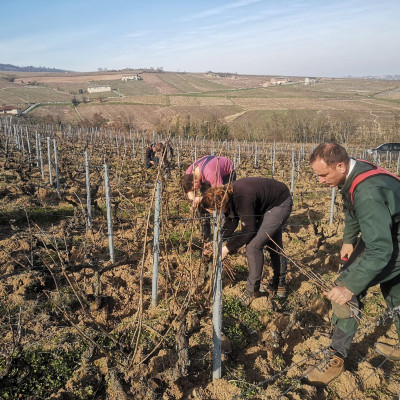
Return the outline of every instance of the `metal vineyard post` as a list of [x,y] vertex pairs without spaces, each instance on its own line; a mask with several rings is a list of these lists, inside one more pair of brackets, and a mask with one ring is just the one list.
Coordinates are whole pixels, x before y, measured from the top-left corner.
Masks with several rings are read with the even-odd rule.
[[85,151],[85,162],[86,178],[86,182],[87,202],[87,209],[88,227],[91,228],[92,226],[92,222],[91,203],[90,182],[90,170],[89,155],[87,151]]
[[105,189],[106,201],[107,215],[108,235],[109,241],[109,245],[110,259],[112,263],[115,263],[114,241],[113,238],[112,217],[111,198],[109,176],[109,172],[108,165],[104,164]]
[[53,186],[52,172],[51,159],[51,154],[50,141],[50,137],[47,137],[47,144],[48,160],[49,176],[49,180],[50,186]]
[[56,180],[58,197],[61,198],[60,185],[59,173],[58,162],[57,142],[56,140],[57,139],[53,139],[54,149],[54,157],[56,176]]
[[222,321],[222,247],[221,224],[222,216],[219,214],[217,219],[216,211],[213,211],[213,223],[214,227],[213,234],[213,267],[215,264],[215,271],[213,287],[213,380],[221,378],[221,366],[222,362],[221,357],[221,343]]
[[159,259],[159,249],[160,227],[161,201],[161,181],[157,180],[156,184],[155,201],[154,224],[153,252],[153,264],[152,287],[152,306],[156,307],[158,302],[158,281]]
[[330,225],[332,225],[333,221],[334,209],[335,203],[335,199],[336,187],[332,187],[331,201],[330,218]]
[[44,175],[43,161],[42,154],[41,137],[40,132],[38,135],[38,139],[39,153],[40,165],[42,180],[44,181],[45,178]]

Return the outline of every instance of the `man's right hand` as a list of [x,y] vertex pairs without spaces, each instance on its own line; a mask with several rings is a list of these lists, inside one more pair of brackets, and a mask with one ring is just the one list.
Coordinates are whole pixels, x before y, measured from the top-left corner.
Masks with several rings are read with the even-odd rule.
[[343,243],[340,253],[341,259],[345,258],[349,258],[352,253],[354,248],[352,244],[349,244]]

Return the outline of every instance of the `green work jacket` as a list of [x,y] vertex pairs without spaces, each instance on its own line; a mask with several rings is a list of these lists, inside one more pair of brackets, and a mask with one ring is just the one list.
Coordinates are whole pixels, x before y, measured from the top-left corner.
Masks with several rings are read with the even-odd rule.
[[360,233],[366,246],[364,251],[346,270],[342,272],[338,279],[343,285],[357,295],[366,289],[379,283],[388,281],[400,274],[400,258],[399,254],[400,232],[400,182],[392,177],[384,175],[373,176],[360,183],[355,189],[353,195],[354,204],[351,204],[349,191],[352,183],[356,176],[365,171],[371,169],[371,165],[357,160],[355,166],[340,189],[343,198],[345,213],[345,225],[343,239],[344,243],[353,244]]

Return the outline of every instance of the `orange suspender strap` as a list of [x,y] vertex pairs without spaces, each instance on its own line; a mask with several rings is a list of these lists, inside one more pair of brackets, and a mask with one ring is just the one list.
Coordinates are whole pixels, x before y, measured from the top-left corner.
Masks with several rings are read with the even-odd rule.
[[351,198],[351,204],[355,203],[354,202],[353,197],[353,193],[356,187],[362,182],[366,179],[372,176],[379,175],[388,175],[400,181],[400,178],[394,174],[386,170],[367,161],[363,160],[358,160],[366,163],[371,165],[375,167],[375,169],[372,169],[360,174],[354,179],[352,183],[349,191]]

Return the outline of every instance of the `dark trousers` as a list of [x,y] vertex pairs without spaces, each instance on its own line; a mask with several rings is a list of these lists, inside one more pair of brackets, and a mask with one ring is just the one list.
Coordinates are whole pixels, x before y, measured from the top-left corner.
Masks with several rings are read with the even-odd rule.
[[255,237],[247,244],[246,251],[249,267],[249,274],[247,282],[246,289],[251,292],[255,292],[259,291],[263,271],[264,261],[264,247],[268,245],[271,256],[271,261],[274,273],[274,281],[284,284],[287,270],[287,265],[285,260],[281,260],[281,256],[273,250],[275,249],[280,252],[278,246],[283,249],[282,238],[282,228],[291,213],[292,207],[292,199],[290,196],[282,204],[269,210],[264,214],[262,222]]

